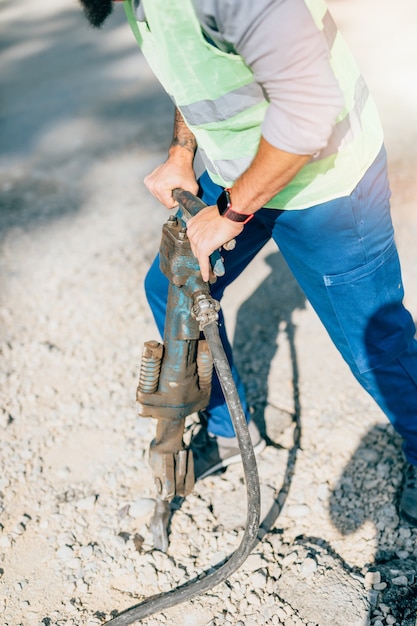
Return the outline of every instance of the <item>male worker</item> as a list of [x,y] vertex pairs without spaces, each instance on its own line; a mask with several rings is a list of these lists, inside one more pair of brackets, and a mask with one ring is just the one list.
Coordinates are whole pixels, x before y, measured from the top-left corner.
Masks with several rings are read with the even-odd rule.
[[[382,131],[375,106],[363,79],[322,0],[125,0],[126,13],[133,31],[154,72],[176,104],[174,133],[167,160],[144,179],[147,187],[169,210],[175,207],[171,191],[178,186],[200,195],[209,206],[188,222],[188,236],[205,281],[210,279],[209,254],[233,238],[238,242],[234,251],[222,251],[227,273],[212,286],[213,297],[220,299],[226,286],[237,277],[266,242],[272,237],[330,336],[360,384],[370,393],[403,438],[407,468],[400,505],[401,517],[417,527],[417,345],[413,320],[403,305],[402,280],[390,216],[389,191]],[[238,449],[231,421],[218,385],[215,380],[211,401],[205,413],[206,427],[192,444],[196,465],[196,477],[203,477],[238,459]],[[156,259],[146,279],[147,295],[159,329],[163,330],[168,285]],[[99,26],[111,11],[111,0],[81,0],[92,25]],[[222,323],[222,334],[245,411],[249,414]],[[197,147],[205,166],[197,183],[194,166]],[[256,450],[264,445],[254,424],[249,427]]]

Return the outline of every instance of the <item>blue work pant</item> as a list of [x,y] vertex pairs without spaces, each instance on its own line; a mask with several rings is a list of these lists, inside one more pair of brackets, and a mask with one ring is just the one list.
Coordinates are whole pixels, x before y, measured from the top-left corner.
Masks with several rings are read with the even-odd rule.
[[[212,287],[212,296],[220,301],[225,289],[243,270],[270,238],[275,241],[294,276],[321,320],[335,345],[360,383],[372,396],[404,440],[404,452],[410,463],[417,464],[417,342],[414,338],[415,328],[412,317],[403,305],[403,288],[390,211],[390,192],[387,178],[386,155],[384,148],[350,196],[339,198],[307,209],[282,211],[271,209],[260,209],[238,237],[235,250],[223,253],[226,272]],[[163,334],[168,283],[160,270],[157,256],[145,280],[146,293],[159,330]],[[234,430],[216,377],[208,410],[210,433],[233,437]],[[234,364],[222,317],[219,330],[228,356],[246,415],[249,414],[242,385]],[[214,184],[205,172],[200,180],[202,199],[209,205],[215,204],[221,188]]]

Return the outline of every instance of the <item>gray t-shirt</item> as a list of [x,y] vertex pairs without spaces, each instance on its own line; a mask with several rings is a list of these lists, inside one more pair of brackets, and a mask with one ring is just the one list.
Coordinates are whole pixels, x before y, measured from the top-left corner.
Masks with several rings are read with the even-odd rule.
[[[328,46],[324,35],[316,26],[304,0],[193,0],[196,13],[206,36],[222,50],[239,54],[254,73],[255,80],[262,86],[270,103],[263,123],[262,132],[265,139],[275,147],[296,154],[315,154],[325,147],[330,136],[337,116],[344,106],[343,94],[330,66]],[[138,6],[136,13],[139,20],[145,19],[142,8]]]

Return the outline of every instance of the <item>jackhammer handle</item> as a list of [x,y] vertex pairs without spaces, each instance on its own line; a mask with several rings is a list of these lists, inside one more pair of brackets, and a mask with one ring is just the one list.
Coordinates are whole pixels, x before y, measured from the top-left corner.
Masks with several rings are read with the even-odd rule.
[[[178,202],[179,206],[192,216],[195,216],[199,211],[207,206],[202,200],[190,192],[176,187],[172,192],[173,199]],[[219,252],[216,250],[210,255],[210,259],[214,274],[217,276],[223,276],[225,272],[223,261]],[[233,250],[237,242],[233,239],[224,244],[222,247],[226,250]]]
[[195,216],[199,211],[207,206],[202,200],[190,192],[179,188],[175,188],[172,192],[173,199],[191,215]]

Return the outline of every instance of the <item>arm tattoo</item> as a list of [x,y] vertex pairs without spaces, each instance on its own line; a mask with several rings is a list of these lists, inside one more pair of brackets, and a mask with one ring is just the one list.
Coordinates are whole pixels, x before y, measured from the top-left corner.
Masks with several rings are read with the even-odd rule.
[[173,136],[171,146],[178,146],[183,147],[189,151],[194,155],[196,150],[197,146],[196,140],[193,134],[185,123],[183,118],[179,110],[175,108],[174,128],[173,132]]

